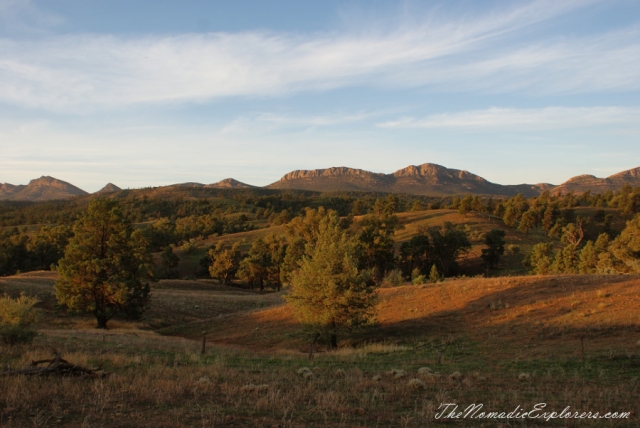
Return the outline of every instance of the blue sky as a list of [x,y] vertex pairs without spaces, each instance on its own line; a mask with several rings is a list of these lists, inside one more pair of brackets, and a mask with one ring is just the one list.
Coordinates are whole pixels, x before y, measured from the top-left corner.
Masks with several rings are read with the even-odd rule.
[[551,182],[558,184],[580,173],[603,177],[640,165],[640,4],[637,0],[491,1],[242,1],[0,0],[0,182],[23,184],[42,175],[51,175],[93,192],[110,181],[126,189],[191,181],[210,183],[229,177],[255,185],[267,185],[291,170],[345,166],[389,173],[407,166],[430,162],[475,173],[500,184]]

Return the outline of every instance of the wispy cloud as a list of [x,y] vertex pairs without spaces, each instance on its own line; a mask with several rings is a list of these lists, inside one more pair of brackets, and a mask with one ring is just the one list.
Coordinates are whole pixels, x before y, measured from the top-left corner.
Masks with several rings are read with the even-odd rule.
[[[193,34],[128,38],[87,34],[50,37],[45,40],[19,40],[0,39],[0,102],[56,110],[108,107],[145,103],[198,102],[233,96],[264,96],[365,85],[388,86],[446,86],[448,90],[503,91],[528,89],[543,85],[551,92],[638,88],[640,84],[640,43],[634,29],[605,35],[597,44],[591,39],[538,41],[534,44],[507,45],[506,40],[522,29],[592,3],[586,0],[557,1],[539,0],[507,10],[472,18],[440,19],[431,15],[418,24],[402,25],[396,30],[385,32],[297,34],[259,32]],[[3,0],[28,4],[25,0]]]
[[531,109],[494,108],[461,112],[438,114],[419,119],[407,117],[378,124],[379,127],[390,128],[451,128],[496,129],[541,130],[598,126],[615,124],[640,125],[640,108],[618,107],[597,107],[581,108],[559,107],[548,107]]
[[15,33],[39,34],[48,28],[62,24],[64,20],[62,17],[42,10],[38,8],[29,0],[0,0],[0,31]]
[[244,115],[234,119],[221,129],[220,133],[255,132],[256,130],[265,131],[279,131],[283,129],[312,129],[324,127],[332,127],[341,125],[352,124],[361,122],[388,114],[390,112],[386,110],[384,111],[365,111],[357,112],[339,113],[323,115],[290,115],[262,112],[249,115]]

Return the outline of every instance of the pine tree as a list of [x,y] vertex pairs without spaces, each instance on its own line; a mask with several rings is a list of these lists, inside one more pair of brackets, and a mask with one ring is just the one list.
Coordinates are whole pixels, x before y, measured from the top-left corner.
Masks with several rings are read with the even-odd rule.
[[174,273],[177,269],[179,262],[179,257],[174,253],[171,245],[167,245],[164,249],[161,255],[161,262],[163,273],[166,278],[170,278]]
[[300,262],[300,268],[291,274],[291,291],[285,298],[293,307],[296,315],[300,322],[315,329],[324,331],[330,334],[332,347],[337,347],[337,337],[340,332],[369,323],[374,319],[377,296],[376,289],[367,271],[358,271],[354,244],[340,226],[339,218],[336,214],[327,216],[320,221],[316,245],[307,245],[306,254]]
[[519,223],[518,230],[525,232],[527,235],[531,229],[535,227],[538,221],[537,213],[534,209],[530,209],[524,213],[521,218]]
[[483,260],[487,270],[487,276],[489,270],[496,267],[500,258],[504,253],[505,249],[504,245],[505,243],[504,238],[505,234],[504,230],[497,229],[493,229],[485,236],[485,243],[488,247],[481,250],[481,257]]
[[106,328],[109,320],[117,314],[122,313],[135,318],[141,315],[149,299],[149,281],[151,277],[151,261],[147,242],[139,231],[134,232],[131,223],[123,214],[115,200],[97,199],[91,201],[87,210],[73,226],[74,236],[67,246],[64,257],[60,260],[58,270],[60,276],[55,285],[56,295],[59,304],[72,311],[93,313],[96,318],[98,328]]
[[621,270],[631,272],[640,273],[640,215],[637,214],[635,218],[627,222],[625,228],[620,234],[611,244],[610,249],[612,253],[617,259],[621,261]]
[[547,274],[550,273],[552,261],[551,259],[553,247],[553,243],[539,243],[534,245],[525,262],[532,268],[532,273],[539,275]]

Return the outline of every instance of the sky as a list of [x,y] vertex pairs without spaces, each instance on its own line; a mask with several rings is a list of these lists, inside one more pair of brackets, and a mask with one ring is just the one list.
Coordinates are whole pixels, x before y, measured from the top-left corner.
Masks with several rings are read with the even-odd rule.
[[471,172],[500,184],[549,182],[557,185],[578,174],[605,177],[640,165],[640,0],[482,0],[404,1],[214,0],[0,0],[0,183],[24,184],[43,175],[51,175],[93,193],[109,182],[127,189],[187,182],[213,183],[229,177],[260,187],[276,181],[291,170],[345,166],[388,174],[412,164],[434,163]]

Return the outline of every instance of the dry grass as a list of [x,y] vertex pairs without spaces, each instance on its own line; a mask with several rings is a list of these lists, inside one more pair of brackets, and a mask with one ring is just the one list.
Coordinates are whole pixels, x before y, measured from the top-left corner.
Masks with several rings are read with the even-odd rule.
[[[137,323],[115,320],[105,332],[94,330],[92,318],[61,317],[46,309],[39,335],[31,346],[0,347],[0,367],[23,367],[33,359],[49,358],[52,347],[60,350],[68,361],[88,367],[101,366],[113,374],[105,380],[7,377],[0,379],[0,427],[45,426],[296,426],[395,426],[418,427],[442,425],[435,417],[441,402],[482,403],[492,410],[510,410],[545,402],[550,409],[561,410],[566,406],[585,411],[634,411],[632,419],[605,426],[638,426],[640,386],[640,276],[561,276],[557,277],[513,277],[448,281],[433,285],[396,287],[382,290],[377,327],[343,339],[341,349],[329,353],[321,342],[314,362],[307,361],[308,341],[286,306],[268,307],[279,302],[280,295],[253,293],[198,281],[164,281],[154,291],[154,300],[147,319]],[[50,291],[53,275],[48,273],[0,279],[0,291],[43,293]],[[166,336],[150,330],[151,323],[163,318],[172,324],[161,331],[184,337]],[[517,426],[565,426],[565,421],[539,422],[528,419]],[[205,356],[199,353],[201,332],[206,330],[209,344]],[[601,421],[582,421],[568,426],[602,426]],[[481,421],[466,420],[458,425],[480,425]],[[580,337],[584,337],[584,363],[580,353]],[[308,366],[306,379],[297,372]],[[437,365],[437,351],[442,351],[442,363]],[[395,369],[393,376],[379,376]],[[205,306],[195,312],[193,305]],[[489,307],[499,301],[507,304]]]
[[[568,405],[576,409],[597,410],[637,410],[638,380],[620,383],[614,379],[604,379],[596,383],[573,374],[542,373],[523,382],[513,381],[516,376],[509,374],[502,377],[495,373],[487,380],[481,381],[471,375],[461,380],[448,376],[424,379],[389,376],[378,378],[364,369],[341,365],[344,374],[336,376],[334,368],[341,360],[325,357],[324,362],[313,366],[301,377],[296,369],[305,363],[302,357],[280,357],[274,365],[274,357],[252,355],[250,360],[238,361],[246,357],[246,352],[214,347],[206,356],[197,355],[195,344],[170,338],[158,338],[150,334],[135,339],[115,334],[104,343],[98,338],[75,336],[85,344],[85,350],[69,351],[64,357],[76,363],[90,366],[100,364],[114,374],[105,380],[12,377],[4,379],[0,386],[0,417],[3,426],[152,426],[160,427],[219,426],[395,426],[418,427],[438,425],[435,416],[440,402],[474,403],[482,402],[494,409],[511,409],[540,402],[559,410]],[[0,358],[16,366],[27,365],[30,360],[46,357],[50,346],[59,345],[66,337],[47,334],[29,349],[1,349]],[[526,422],[520,426],[558,426],[557,421],[539,425]]]

